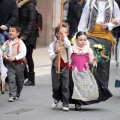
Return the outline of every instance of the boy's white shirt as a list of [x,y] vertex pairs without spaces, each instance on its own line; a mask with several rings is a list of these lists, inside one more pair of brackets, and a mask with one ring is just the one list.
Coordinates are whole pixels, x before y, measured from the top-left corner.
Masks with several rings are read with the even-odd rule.
[[[19,54],[15,56],[16,60],[20,60],[24,58],[26,55],[26,47],[23,41],[21,39],[20,41]],[[7,56],[9,57],[12,56],[12,46],[16,41],[18,39],[13,39],[15,40],[10,40],[9,48]],[[1,46],[4,48],[6,44],[6,42]]]
[[[54,60],[57,55],[58,54],[55,54],[53,46],[54,42],[53,42],[49,45],[48,50],[48,55],[51,60]],[[71,44],[68,38],[69,37],[65,37],[63,41],[64,45],[64,47],[69,49],[71,46]],[[58,41],[59,43],[59,40]]]

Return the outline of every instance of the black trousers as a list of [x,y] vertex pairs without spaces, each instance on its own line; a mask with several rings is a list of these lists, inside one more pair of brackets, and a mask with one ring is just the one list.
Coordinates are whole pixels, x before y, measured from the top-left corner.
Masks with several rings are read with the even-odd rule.
[[[52,83],[53,98],[56,100],[61,100],[63,103],[63,107],[68,107],[69,103],[69,69],[65,69],[60,75],[60,79],[58,79],[58,73],[57,75],[55,66],[52,66],[51,69]],[[60,68],[63,69],[63,67]]]
[[[99,63],[98,61],[97,67],[97,71],[98,75],[106,87],[108,87],[109,79],[109,74],[110,64],[110,60],[106,61],[105,57],[104,59],[103,57],[102,59]],[[106,52],[105,50],[105,55],[110,55],[111,58],[111,42],[108,40],[100,38],[92,37],[93,36],[88,36],[88,39],[90,43],[90,45],[94,52],[94,50],[93,45],[96,44],[101,44],[105,46]]]
[[[5,66],[6,68],[6,59],[3,59],[3,63]],[[5,80],[6,83],[9,83],[8,77],[6,77]]]
[[34,63],[32,55],[33,53],[33,47],[34,46],[30,45],[25,47],[27,47],[27,52],[26,57],[28,65],[29,72],[34,72]]

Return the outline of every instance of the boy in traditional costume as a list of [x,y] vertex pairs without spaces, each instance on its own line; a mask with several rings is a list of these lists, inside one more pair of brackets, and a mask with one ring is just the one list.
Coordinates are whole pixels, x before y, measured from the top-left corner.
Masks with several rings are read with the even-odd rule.
[[24,84],[24,74],[23,72],[25,67],[23,63],[23,60],[21,60],[25,57],[26,53],[26,47],[22,40],[18,39],[19,33],[20,35],[20,31],[21,29],[17,26],[12,26],[9,28],[9,32],[10,40],[8,40],[4,43],[2,47],[3,51],[3,56],[6,60],[6,66],[8,70],[9,87],[9,97],[8,101],[11,102],[15,101],[14,100],[19,98]]
[[[53,95],[54,101],[51,107],[53,108],[53,109],[57,107],[59,101],[61,100],[63,103],[63,110],[68,111],[69,109],[69,69],[66,67],[68,67],[69,55],[69,49],[71,46],[71,44],[67,37],[68,36],[68,32],[69,30],[68,25],[67,23],[63,23],[61,29],[60,26],[57,26],[55,29],[55,35],[57,39],[58,40],[56,40],[49,45],[48,51],[49,57],[52,61],[51,73],[52,79],[52,85]],[[61,55],[60,62],[60,78],[58,78],[57,68],[58,66],[58,53],[59,51]],[[60,47],[59,45],[60,35],[62,39],[62,43]]]
[[[83,10],[83,12],[79,23],[78,30],[78,31],[82,31],[86,32],[86,28],[87,29],[88,39],[90,43],[92,49],[94,44],[101,44],[105,46],[106,50],[106,55],[109,56],[111,55],[111,46],[113,49],[114,43],[115,45],[114,39],[111,33],[112,28],[116,26],[112,22],[111,24],[111,20],[114,16],[114,18],[118,18],[120,14],[119,8],[117,4],[114,0],[88,0]],[[107,85],[108,87],[109,77],[109,72],[110,64],[110,60],[107,60],[106,62],[106,58],[102,57],[102,59],[97,65],[98,67],[97,71],[99,74],[100,79],[102,80],[106,87]]]

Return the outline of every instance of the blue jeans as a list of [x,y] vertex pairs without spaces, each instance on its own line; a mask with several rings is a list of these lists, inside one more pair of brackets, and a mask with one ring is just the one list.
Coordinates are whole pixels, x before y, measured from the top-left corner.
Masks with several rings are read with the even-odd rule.
[[4,42],[9,39],[9,35],[7,31],[3,31],[1,32],[0,33],[0,44],[6,43]]

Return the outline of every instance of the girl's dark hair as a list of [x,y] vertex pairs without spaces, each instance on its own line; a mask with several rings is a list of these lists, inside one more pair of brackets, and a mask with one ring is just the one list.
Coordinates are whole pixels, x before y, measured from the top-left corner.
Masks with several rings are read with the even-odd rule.
[[14,28],[15,28],[17,32],[21,32],[21,28],[20,27],[16,25],[13,25],[9,27]]
[[81,31],[80,31],[76,34],[76,38],[77,40],[79,36],[84,35],[86,36],[86,33]]

